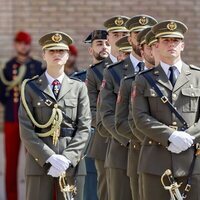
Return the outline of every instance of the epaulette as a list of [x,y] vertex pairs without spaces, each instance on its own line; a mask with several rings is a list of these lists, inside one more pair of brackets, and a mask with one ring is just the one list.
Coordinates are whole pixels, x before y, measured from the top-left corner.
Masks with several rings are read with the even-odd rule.
[[200,70],[200,67],[198,67],[194,65],[190,64],[190,66],[189,64],[190,68],[197,70]]
[[148,69],[138,73],[140,74],[138,75],[146,73],[154,69],[155,68],[150,68],[152,69]]
[[93,68],[103,63],[104,60],[101,61],[95,64],[94,64],[89,68]]
[[76,72],[72,75],[74,76],[78,76],[83,74],[86,73],[86,70],[83,70],[79,72]]
[[35,80],[39,78],[39,75],[37,75],[31,78],[27,79],[24,79],[28,81],[27,82]]
[[68,78],[81,82],[82,82],[79,78],[72,76]]
[[135,73],[124,77],[124,80],[130,79],[135,77],[138,73]]
[[107,69],[109,69],[123,62],[124,62],[124,60],[120,60],[122,61],[119,61],[115,63],[113,63],[109,65],[107,65]]

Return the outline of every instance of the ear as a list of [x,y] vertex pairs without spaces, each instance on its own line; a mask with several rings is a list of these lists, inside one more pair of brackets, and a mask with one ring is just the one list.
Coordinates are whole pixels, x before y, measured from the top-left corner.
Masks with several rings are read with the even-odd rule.
[[93,55],[93,51],[92,47],[90,47],[89,46],[88,51],[91,56]]
[[128,41],[131,46],[132,44],[131,35],[128,36]]
[[42,57],[44,61],[46,61],[45,56],[45,50],[43,50],[42,53]]
[[181,51],[183,51],[185,46],[184,40],[183,42],[182,40],[181,47]]

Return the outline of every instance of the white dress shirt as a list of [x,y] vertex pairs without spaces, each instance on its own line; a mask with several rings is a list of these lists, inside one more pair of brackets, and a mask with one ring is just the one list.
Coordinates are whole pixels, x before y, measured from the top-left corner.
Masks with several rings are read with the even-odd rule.
[[49,85],[51,88],[52,90],[53,86],[52,84],[54,80],[58,80],[62,86],[62,82],[64,78],[65,74],[64,73],[57,78],[56,79],[49,75],[47,71],[45,71],[45,75],[48,81]]
[[134,69],[136,73],[139,72],[139,67],[137,66],[139,62],[144,62],[139,60],[131,54],[130,55],[130,59],[134,68]]
[[176,68],[174,72],[176,78],[178,78],[178,77],[181,72],[182,66],[183,64],[181,60],[178,61],[178,62],[172,65],[167,64],[161,61],[160,60],[160,64],[161,66],[168,78],[169,80],[170,73],[171,73],[169,69],[171,66],[175,66]]
[[109,56],[113,63],[114,63],[118,62],[117,58],[111,54],[109,54]]

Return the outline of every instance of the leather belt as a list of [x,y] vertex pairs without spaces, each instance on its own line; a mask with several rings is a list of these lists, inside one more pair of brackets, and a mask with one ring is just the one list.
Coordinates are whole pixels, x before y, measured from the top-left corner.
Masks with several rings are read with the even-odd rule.
[[75,133],[75,129],[73,128],[69,128],[61,127],[60,132],[60,136],[58,137],[74,137]]

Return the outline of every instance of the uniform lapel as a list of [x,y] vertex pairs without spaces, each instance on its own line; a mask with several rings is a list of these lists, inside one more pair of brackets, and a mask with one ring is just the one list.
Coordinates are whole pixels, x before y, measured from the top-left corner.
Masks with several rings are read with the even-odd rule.
[[124,77],[129,75],[133,74],[135,70],[134,71],[134,67],[130,59],[130,56],[128,56],[124,61],[124,67],[123,65],[124,73]]
[[51,88],[50,87],[47,79],[45,75],[45,73],[43,73],[39,78],[37,82],[38,85],[40,90],[55,100],[56,100],[56,99],[53,93]]
[[170,90],[173,90],[173,88],[167,76],[164,71],[160,65],[158,65],[154,70],[154,74],[156,77],[156,81],[162,85]]
[[65,75],[63,80],[62,84],[58,97],[57,101],[59,101],[64,95],[65,97],[65,94],[69,92],[72,88],[73,81],[70,81],[72,80]]
[[173,91],[175,92],[176,91],[181,87],[186,84],[189,80],[189,75],[191,74],[189,66],[184,63],[183,64],[182,69],[180,74],[177,79],[176,83],[175,83]]

